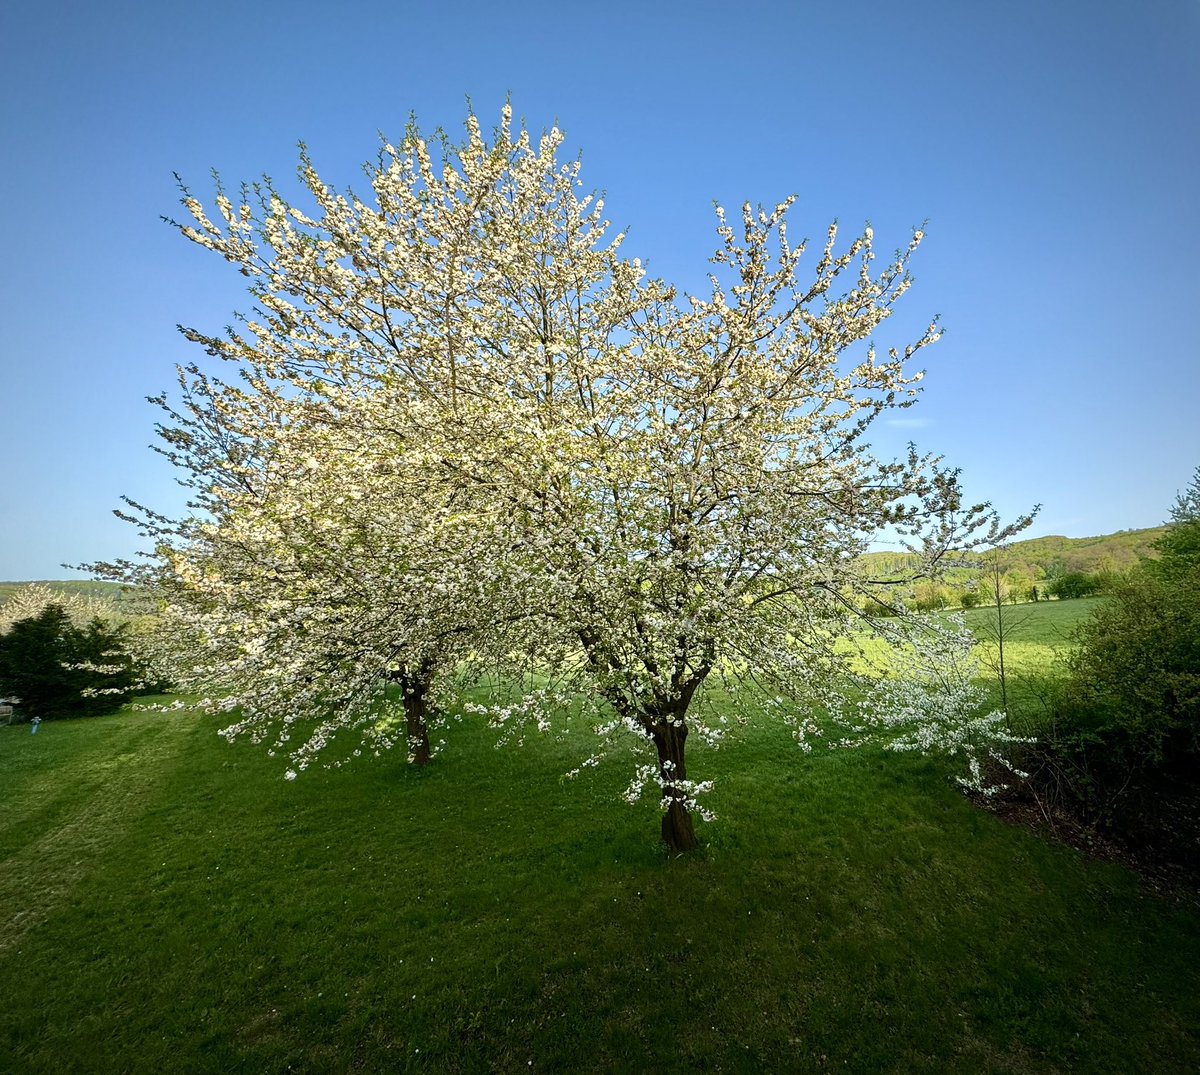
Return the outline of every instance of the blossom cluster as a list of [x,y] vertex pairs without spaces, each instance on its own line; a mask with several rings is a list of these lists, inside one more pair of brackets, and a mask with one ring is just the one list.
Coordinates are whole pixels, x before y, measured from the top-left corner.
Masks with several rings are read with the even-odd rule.
[[991,772],[998,768],[1020,778],[1028,776],[1009,761],[1005,747],[1029,741],[1009,731],[1005,712],[989,708],[987,693],[977,685],[980,669],[974,641],[960,613],[942,617],[914,615],[904,617],[892,627],[893,645],[885,654],[880,676],[867,680],[863,696],[853,703],[848,721],[858,742],[863,736],[879,739],[891,750],[962,757],[968,775],[955,777],[962,788],[990,797],[1008,786],[989,782]]

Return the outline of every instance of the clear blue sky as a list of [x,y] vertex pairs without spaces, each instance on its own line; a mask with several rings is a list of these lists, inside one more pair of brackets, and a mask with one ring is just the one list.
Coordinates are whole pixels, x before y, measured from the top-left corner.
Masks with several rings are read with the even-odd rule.
[[[507,96],[535,129],[558,122],[583,156],[585,180],[607,190],[611,217],[631,230],[626,249],[684,287],[701,288],[713,242],[711,204],[798,197],[790,232],[819,238],[834,216],[849,230],[870,220],[885,251],[904,242],[910,226],[929,221],[906,306],[912,325],[940,312],[948,334],[928,355],[928,386],[910,425],[879,430],[889,450],[910,437],[963,469],[967,493],[1014,515],[1040,501],[1045,507],[1030,534],[1089,535],[1158,524],[1200,460],[1200,359],[1195,318],[1200,286],[1200,0],[835,3],[782,2],[430,3],[168,3],[49,1],[5,4],[0,15],[0,278],[4,331],[0,339],[0,579],[75,577],[58,565],[132,554],[137,533],[111,516],[122,494],[172,512],[184,502],[169,466],[148,449],[158,412],[143,397],[173,385],[173,365],[203,356],[175,332],[177,322],[217,331],[246,303],[238,275],[158,220],[177,211],[174,171],[206,197],[214,167],[231,186],[264,173],[290,178],[303,139],[326,179],[353,183],[382,131],[398,137],[411,111],[425,127],[459,128],[468,95],[487,123]],[[879,343],[905,342],[884,330]]]

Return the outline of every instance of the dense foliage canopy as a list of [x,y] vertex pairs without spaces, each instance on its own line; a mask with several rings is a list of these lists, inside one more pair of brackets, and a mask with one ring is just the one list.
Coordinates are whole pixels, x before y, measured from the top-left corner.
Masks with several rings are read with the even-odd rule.
[[1078,647],[1070,659],[1070,677],[1057,702],[1054,725],[1047,734],[1047,750],[1062,763],[1068,789],[1091,812],[1106,820],[1126,793],[1181,781],[1195,789],[1200,764],[1200,509],[1200,469],[1188,493],[1178,499],[1166,531],[1156,544],[1157,556],[1114,583],[1110,596],[1077,633]]

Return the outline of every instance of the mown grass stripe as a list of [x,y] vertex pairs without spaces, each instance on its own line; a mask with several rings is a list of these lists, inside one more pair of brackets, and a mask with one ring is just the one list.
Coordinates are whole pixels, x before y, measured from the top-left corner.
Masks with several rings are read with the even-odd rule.
[[[167,764],[182,750],[189,730],[177,720],[141,719],[136,726],[137,742],[126,749],[115,749],[107,738],[92,737],[86,748],[65,756],[48,741],[75,733],[72,723],[50,723],[26,741],[20,728],[6,729],[4,746],[26,764],[26,778],[17,782],[5,799],[4,852],[0,862],[0,906],[14,909],[0,921],[0,951],[11,948],[68,900],[83,878],[142,816],[165,777]],[[40,749],[58,760],[52,767],[20,758],[22,752],[33,755]]]

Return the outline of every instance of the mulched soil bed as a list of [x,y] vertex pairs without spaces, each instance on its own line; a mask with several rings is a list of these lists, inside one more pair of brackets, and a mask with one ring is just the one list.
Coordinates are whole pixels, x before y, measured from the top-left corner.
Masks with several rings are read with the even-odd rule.
[[1010,824],[1026,828],[1074,848],[1090,857],[1120,863],[1136,872],[1146,887],[1159,896],[1200,906],[1200,789],[1176,786],[1143,790],[1127,800],[1114,824],[1102,828],[1083,819],[1061,804],[1053,804],[1028,783],[981,802],[984,807]]

